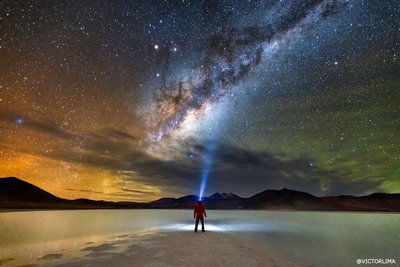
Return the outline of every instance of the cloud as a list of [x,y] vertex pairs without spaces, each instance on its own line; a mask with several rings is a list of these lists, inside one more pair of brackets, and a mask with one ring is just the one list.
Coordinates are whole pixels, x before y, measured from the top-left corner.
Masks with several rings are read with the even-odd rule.
[[[252,151],[228,144],[220,144],[216,152],[214,166],[209,183],[213,186],[222,189],[227,186],[231,186],[233,191],[240,193],[241,188],[246,188],[248,192],[252,191],[255,193],[269,188],[274,189],[279,189],[286,187],[312,193],[318,195],[328,195],[349,194],[360,195],[369,190],[374,190],[378,189],[383,180],[354,180],[350,174],[342,171],[337,171],[327,170],[320,167],[315,159],[305,157],[292,159],[283,159],[281,154],[280,157],[264,151]],[[195,145],[199,155],[205,152],[205,145]]]
[[103,192],[91,190],[85,189],[76,189],[68,188],[65,190],[76,192],[91,193],[93,193],[102,194]]
[[[209,144],[213,140],[200,140],[188,138],[186,142],[169,148],[169,158],[155,157],[145,152],[138,139],[128,133],[115,129],[104,129],[81,136],[69,133],[52,121],[34,119],[24,115],[24,123],[17,127],[25,127],[38,132],[50,135],[57,138],[49,140],[55,144],[51,151],[45,151],[39,147],[26,147],[24,153],[39,155],[56,160],[86,165],[107,170],[126,179],[162,188],[167,196],[168,192],[179,193],[196,193],[199,186],[203,163],[203,156],[207,155],[205,144]],[[266,151],[253,151],[241,148],[232,144],[221,143],[215,151],[213,167],[210,176],[207,192],[220,191],[230,191],[247,196],[269,188],[278,189],[285,187],[305,191],[319,195],[353,194],[359,195],[369,191],[376,191],[383,180],[356,180],[348,173],[323,169],[314,158],[306,158],[284,159],[284,155],[275,155]],[[151,194],[153,193],[135,188],[121,188],[121,194]],[[1,118],[9,123],[14,123],[20,116],[12,112],[2,113]],[[314,162],[314,166],[310,166],[310,162]],[[65,142],[59,142],[60,138]]]
[[123,188],[122,191],[130,193],[143,194],[152,193],[154,193],[148,190],[138,190]]
[[[135,138],[124,133],[106,130],[90,134],[84,138],[84,142],[80,142],[81,149],[76,149],[74,140],[47,153],[40,150],[26,151],[28,153],[33,153],[56,160],[86,165],[107,170],[128,180],[143,183],[161,188],[166,196],[170,194],[196,194],[199,186],[203,163],[203,158],[206,154],[205,144],[213,141],[190,139],[176,147],[168,148],[174,153],[170,153],[168,158],[150,156],[137,143]],[[221,191],[231,191],[246,196],[252,195],[268,188],[275,189],[286,187],[319,195],[352,194],[358,195],[370,190],[377,189],[382,181],[354,181],[349,174],[337,171],[325,170],[316,164],[310,167],[310,162],[316,162],[313,158],[282,159],[282,155],[278,156],[264,151],[253,151],[241,148],[231,144],[221,143],[215,151],[214,162],[206,192]],[[152,192],[135,188],[121,188],[120,194],[152,194]],[[195,157],[188,157],[191,153]],[[48,129],[42,126],[41,130]]]
[[[0,120],[3,120],[7,124],[14,124],[19,126],[50,135],[59,138],[73,140],[71,139],[79,140],[83,139],[80,136],[67,132],[63,127],[54,121],[50,120],[36,119],[28,115],[22,113],[18,113],[5,109],[0,109]],[[21,123],[18,123],[18,120],[21,120]]]
[[133,136],[130,134],[119,130],[108,128],[104,131],[106,135],[117,139],[125,139],[133,141],[137,141],[138,139],[137,137]]

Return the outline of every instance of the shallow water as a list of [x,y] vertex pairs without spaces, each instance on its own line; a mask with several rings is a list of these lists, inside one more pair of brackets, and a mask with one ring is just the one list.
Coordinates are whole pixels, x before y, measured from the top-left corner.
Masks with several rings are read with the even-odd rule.
[[[396,265],[400,265],[400,214],[356,213],[322,212],[283,212],[261,211],[222,211],[210,210],[206,219],[206,230],[223,232],[243,238],[251,242],[267,245],[304,263],[316,266],[356,266],[356,259],[395,259]],[[48,265],[68,262],[68,259],[82,256],[88,246],[98,244],[111,239],[122,242],[127,234],[140,240],[140,236],[150,232],[163,231],[193,231],[193,212],[189,210],[75,210],[71,211],[44,211],[0,212],[0,264],[7,265],[36,264]]]

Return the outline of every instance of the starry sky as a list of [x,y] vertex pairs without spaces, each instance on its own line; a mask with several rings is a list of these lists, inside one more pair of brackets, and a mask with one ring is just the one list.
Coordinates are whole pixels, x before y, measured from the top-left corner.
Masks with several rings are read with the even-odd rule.
[[364,195],[374,192],[400,192],[400,2],[396,0],[381,1],[347,0],[198,0],[78,1],[0,0],[0,177],[16,176],[61,197],[113,200],[145,201],[198,193],[202,177],[206,170],[208,181],[205,187],[205,196],[217,192],[231,192],[247,197],[266,189],[292,188],[321,196],[344,194]]

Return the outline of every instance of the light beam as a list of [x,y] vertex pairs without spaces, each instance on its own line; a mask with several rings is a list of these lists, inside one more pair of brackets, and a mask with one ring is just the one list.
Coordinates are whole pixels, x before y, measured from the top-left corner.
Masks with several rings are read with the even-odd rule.
[[205,190],[210,172],[214,161],[214,157],[217,146],[217,142],[213,141],[213,142],[208,143],[205,148],[205,153],[203,157],[203,164],[201,180],[199,196],[199,200],[201,201]]

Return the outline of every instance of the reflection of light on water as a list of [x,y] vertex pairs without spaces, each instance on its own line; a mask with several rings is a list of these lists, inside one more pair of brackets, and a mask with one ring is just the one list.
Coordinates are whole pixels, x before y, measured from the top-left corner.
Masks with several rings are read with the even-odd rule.
[[[229,224],[213,224],[205,223],[205,230],[221,232],[277,232],[275,233],[282,232],[293,232],[294,230],[290,225],[282,223],[283,224],[272,224],[274,223],[268,224],[269,223],[261,224],[239,224],[235,223]],[[195,226],[193,222],[193,224],[170,224],[166,226],[159,228],[163,230],[180,231],[193,231]],[[201,224],[199,223],[198,229],[201,230]]]
[[[170,230],[175,230],[194,231],[194,224],[172,224],[174,225],[169,225],[163,228],[163,229]],[[205,230],[216,231],[226,231],[224,228],[210,224],[206,224],[208,225],[205,225]],[[201,225],[199,225],[198,229],[201,230]]]

